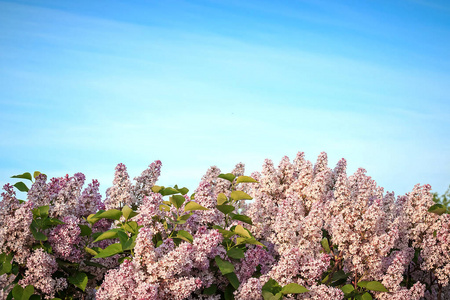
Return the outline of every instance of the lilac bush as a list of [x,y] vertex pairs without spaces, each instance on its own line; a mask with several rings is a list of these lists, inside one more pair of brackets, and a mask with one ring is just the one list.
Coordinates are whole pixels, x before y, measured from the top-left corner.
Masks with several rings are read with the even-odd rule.
[[[326,153],[321,153],[315,164],[306,160],[302,152],[293,161],[285,156],[277,167],[270,159],[265,161],[261,171],[244,177],[245,167],[241,162],[229,173],[222,173],[218,167],[211,167],[206,173],[194,193],[189,196],[187,188],[157,186],[156,182],[161,172],[161,161],[156,161],[132,181],[124,164],[117,165],[113,186],[107,189],[105,202],[98,193],[99,183],[95,180],[84,189],[84,174],[51,179],[48,183],[45,175],[37,173],[25,201],[18,200],[11,185],[5,185],[0,204],[0,299],[243,299],[392,299],[413,300],[450,299],[450,217],[446,206],[434,202],[430,185],[416,185],[410,193],[398,197],[378,186],[364,169],[358,169],[353,175],[347,176],[345,159],[340,160],[334,170],[329,167]],[[32,180],[31,174],[25,173],[14,177]],[[17,189],[26,190],[22,184],[16,184]]]

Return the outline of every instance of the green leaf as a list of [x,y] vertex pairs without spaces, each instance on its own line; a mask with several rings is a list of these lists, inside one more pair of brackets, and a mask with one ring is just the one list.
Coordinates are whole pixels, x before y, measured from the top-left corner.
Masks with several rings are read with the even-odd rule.
[[173,188],[169,187],[162,189],[158,192],[160,193],[164,196],[171,195],[179,193],[179,191]]
[[138,227],[139,227],[136,221],[129,221],[125,223],[122,226],[123,229],[133,234],[137,234],[138,232]]
[[189,213],[189,214],[182,215],[177,218],[177,220],[182,220],[186,221],[187,220],[191,217],[193,213]]
[[357,284],[357,286],[364,288],[366,288],[369,281],[359,281]]
[[33,173],[33,177],[36,179],[41,173],[42,172],[36,171]]
[[234,220],[238,220],[248,224],[253,225],[251,218],[245,215],[236,215],[232,216],[233,221]]
[[175,184],[175,189],[177,190],[183,195],[187,194],[189,191],[189,189],[185,187],[181,188],[178,188],[177,184],[176,186]]
[[330,253],[331,251],[328,240],[327,238],[323,238],[321,241],[321,244],[324,249],[324,250],[326,253]]
[[343,294],[348,294],[352,292],[353,290],[354,292],[354,288],[353,285],[349,284],[344,285],[342,288],[341,286],[341,290],[345,293]]
[[365,288],[368,290],[375,291],[384,292],[388,292],[388,291],[385,286],[381,283],[377,281],[371,281],[369,282],[368,282]]
[[220,205],[221,205],[227,202],[228,200],[227,196],[223,193],[219,193],[217,197],[217,204]]
[[230,284],[225,288],[224,295],[225,300],[233,300],[235,299],[233,293],[235,290],[235,288]]
[[281,292],[282,288],[278,283],[278,282],[271,278],[263,285],[262,290],[263,291],[268,291],[272,293],[272,294],[276,294],[280,292]]
[[254,199],[251,196],[246,193],[242,191],[232,191],[230,195],[230,196],[234,201],[243,200],[249,200]]
[[263,297],[264,300],[277,300],[282,299],[283,294],[280,292],[276,294],[275,295],[268,291],[264,291],[263,289],[262,293]]
[[252,238],[251,234],[242,226],[241,225],[237,225],[233,231],[237,233],[239,235],[246,238]]
[[117,234],[120,229],[116,228],[109,230],[100,234],[93,242],[94,243],[102,240],[116,238],[118,236]]
[[41,232],[37,231],[34,227],[35,226],[30,225],[30,230],[32,233],[34,238],[39,241],[45,241],[47,240],[47,236],[46,236]]
[[107,267],[101,264],[97,263],[87,260],[85,260],[84,263],[89,266],[92,266],[100,268],[107,268]]
[[10,273],[12,269],[12,265],[10,261],[6,261],[2,263],[1,266],[0,270],[0,274]]
[[28,285],[24,288],[23,288],[18,284],[16,284],[12,290],[12,294],[15,300],[28,300],[34,292],[34,286],[30,285]]
[[191,201],[189,202],[188,202],[185,206],[184,210],[186,211],[199,210],[208,210],[208,208],[206,208],[195,202]]
[[11,176],[11,178],[14,178],[27,179],[31,181],[32,181],[32,177],[30,173],[29,172],[25,172],[25,173],[18,175]]
[[266,248],[266,246],[258,241],[254,238],[248,238],[238,237],[236,240],[236,244],[248,244],[259,245],[265,248]]
[[44,205],[46,206],[41,206],[37,208],[39,212],[39,217],[44,218],[48,217],[49,211],[49,205]]
[[433,204],[428,210],[428,212],[435,213],[433,214],[441,215],[447,211],[447,209],[444,205],[440,204]]
[[223,275],[225,275],[234,272],[234,265],[231,263],[227,261],[222,260],[218,254],[215,258],[215,261],[220,270],[222,274]]
[[204,289],[203,292],[204,295],[213,295],[215,294],[217,290],[217,286],[216,284],[212,284],[211,286],[210,284],[210,287]]
[[192,235],[188,232],[184,230],[179,230],[176,237],[184,240],[190,243],[193,243],[193,239]]
[[[40,295],[34,294],[28,299],[31,300],[41,300],[41,299]],[[60,299],[58,298],[53,298],[52,300],[56,299]]]
[[88,253],[94,256],[98,255],[98,252],[97,252],[91,248],[87,247],[85,247],[84,250]]
[[160,204],[159,207],[160,210],[163,211],[169,212],[170,211],[170,207],[168,205],[164,204]]
[[124,248],[124,244],[126,243],[128,239],[128,235],[123,231],[119,230],[118,232],[117,230],[117,235],[122,246],[122,250]]
[[70,276],[69,278],[68,276],[68,281],[74,285],[79,288],[84,292],[88,281],[88,276],[84,273],[80,272]]
[[371,300],[373,299],[370,293],[367,292],[365,293],[361,296],[361,300]]
[[116,209],[112,209],[99,213],[96,214],[96,217],[101,219],[101,218],[117,220],[120,220],[121,215],[122,217],[122,212]]
[[218,233],[221,233],[224,238],[229,238],[236,234],[236,233],[220,228],[216,228],[212,227],[220,232]]
[[114,243],[116,244],[112,244],[107,247],[99,252],[100,253],[93,257],[96,258],[102,258],[109,257],[122,252],[123,250],[122,245],[119,243]]
[[41,229],[46,229],[53,226],[61,224],[63,224],[65,223],[56,218],[45,218],[44,221],[44,227]]
[[238,289],[240,284],[236,274],[233,272],[225,274],[225,276],[229,281],[233,287],[237,290]]
[[128,250],[134,249],[136,242],[135,243],[137,236],[138,235],[134,235],[130,237],[126,242],[122,244],[122,247],[123,251]]
[[288,284],[281,289],[281,293],[284,294],[298,294],[308,292],[310,291],[304,287],[303,286],[296,283],[291,283],[289,284]]
[[227,174],[221,174],[217,177],[224,179],[229,180],[227,181],[233,182],[233,180],[234,180],[236,176],[234,174],[230,173],[225,173]]
[[154,193],[158,193],[163,189],[165,188],[160,186],[154,185],[151,189]]
[[125,205],[122,209],[122,215],[124,216],[125,220],[128,220],[130,216],[130,214],[134,211],[127,205]]
[[90,227],[86,225],[78,224],[80,225],[78,225],[81,231],[80,237],[81,236],[88,236],[92,234],[92,231]]
[[237,185],[239,183],[254,182],[258,182],[258,181],[251,177],[247,176],[239,176],[236,181]]
[[24,183],[20,181],[20,182],[15,183],[13,186],[17,188],[19,191],[24,192],[28,192],[29,189],[28,188]]
[[234,211],[235,207],[231,205],[228,205],[224,204],[222,205],[216,205],[216,208],[220,211],[225,214],[227,214],[233,211]]
[[183,196],[179,195],[174,195],[169,198],[169,199],[172,204],[178,209],[182,206],[186,199]]
[[243,250],[238,248],[233,248],[227,251],[227,256],[236,259],[240,259],[244,258],[245,255]]
[[334,281],[332,282],[344,279],[347,279],[348,278],[348,274],[347,274],[342,270],[338,270],[340,271],[335,272],[332,277],[332,281]]

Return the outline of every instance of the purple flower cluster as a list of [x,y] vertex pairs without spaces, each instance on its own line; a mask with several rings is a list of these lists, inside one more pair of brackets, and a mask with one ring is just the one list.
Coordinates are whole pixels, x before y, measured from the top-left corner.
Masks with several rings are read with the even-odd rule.
[[[228,266],[233,264],[233,273],[240,284],[232,290],[236,300],[263,299],[262,290],[271,278],[281,286],[296,284],[304,286],[308,292],[285,295],[286,299],[343,299],[348,296],[341,288],[344,284],[360,291],[364,282],[376,282],[388,291],[367,288],[375,299],[421,300],[450,299],[450,214],[433,214],[427,210],[434,204],[430,185],[416,185],[410,193],[396,198],[394,193],[386,192],[362,169],[347,177],[345,159],[340,160],[334,169],[329,168],[326,152],[321,153],[314,164],[304,158],[300,151],[292,162],[284,156],[277,167],[271,160],[265,160],[262,171],[253,173],[256,183],[236,183],[218,177],[221,172],[217,167],[210,167],[191,199],[208,210],[184,211],[191,198],[184,194],[185,202],[180,206],[173,205],[152,189],[161,173],[161,161],[155,161],[131,183],[125,164],[117,165],[113,185],[106,191],[106,201],[101,200],[98,181],[94,180],[83,190],[85,177],[82,173],[48,180],[45,175],[39,175],[28,193],[28,202],[17,201],[12,185],[5,185],[0,204],[0,253],[13,254],[13,262],[20,265],[23,277],[19,282],[20,286],[33,285],[37,294],[48,300],[70,286],[69,273],[56,262],[75,265],[78,271],[92,275],[85,291],[76,290],[76,295],[98,300],[153,299],[219,299],[233,281],[220,268],[218,261]],[[94,224],[88,223],[88,216],[104,209],[123,209],[126,204],[139,214],[128,219],[137,227],[135,235],[127,234],[134,246],[116,256],[92,259],[93,253],[119,241],[118,236],[94,243],[90,233],[82,233],[82,229],[91,231],[97,238],[101,232],[122,229],[124,215],[117,221],[102,219]],[[45,227],[42,231],[51,247],[45,248],[33,231],[33,209],[49,205],[49,217],[59,219],[62,223]],[[236,188],[254,197],[252,201],[239,200],[227,202],[234,213],[250,217],[253,225],[225,214],[217,206],[218,197],[230,197]],[[11,287],[11,277],[0,275],[0,299],[5,299]],[[244,174],[244,165],[240,162],[231,173],[237,177]],[[247,234],[256,239],[238,246],[238,240]],[[230,239],[224,235],[240,227],[241,232]],[[205,294],[205,289],[216,289],[211,295]],[[336,274],[341,276],[337,284]]]

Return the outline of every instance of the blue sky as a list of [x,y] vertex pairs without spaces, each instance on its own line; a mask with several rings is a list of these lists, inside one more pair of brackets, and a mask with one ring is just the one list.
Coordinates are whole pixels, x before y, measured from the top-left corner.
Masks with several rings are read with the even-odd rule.
[[103,191],[111,185],[116,163],[126,163],[131,177],[138,176],[153,160],[160,159],[163,164],[160,185],[185,185],[193,190],[208,167],[215,164],[227,173],[237,162],[245,162],[248,173],[260,169],[265,158],[271,158],[277,164],[285,154],[293,159],[298,151],[304,151],[308,160],[314,161],[321,151],[327,151],[331,168],[343,157],[347,159],[349,175],[362,166],[386,190],[404,195],[417,183],[432,185],[434,191],[443,193],[450,183],[450,4],[446,1],[91,1],[0,1],[0,185],[5,184],[13,174],[38,170],[54,176],[84,172],[89,179],[98,178]]

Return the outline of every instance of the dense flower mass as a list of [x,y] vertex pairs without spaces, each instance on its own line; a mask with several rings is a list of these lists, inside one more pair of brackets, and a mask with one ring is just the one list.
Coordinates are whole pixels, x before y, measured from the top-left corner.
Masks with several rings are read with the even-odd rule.
[[42,299],[95,299],[99,300],[156,299],[236,299],[241,300],[284,299],[380,299],[417,300],[450,299],[450,215],[440,206],[435,206],[430,185],[416,185],[410,193],[396,198],[393,192],[386,192],[361,168],[348,177],[346,159],[341,159],[335,168],[329,168],[326,152],[320,153],[315,164],[305,159],[304,153],[299,152],[293,161],[284,156],[278,166],[267,158],[260,171],[244,177],[245,167],[241,162],[229,173],[223,174],[216,166],[209,168],[192,196],[186,188],[156,186],[162,164],[157,160],[132,181],[124,164],[117,165],[113,185],[107,190],[105,202],[100,198],[98,181],[94,180],[83,189],[85,177],[82,173],[48,180],[44,174],[37,174],[25,201],[18,200],[12,185],[5,185],[0,206],[0,300],[15,297],[23,290],[33,286],[33,293]]

